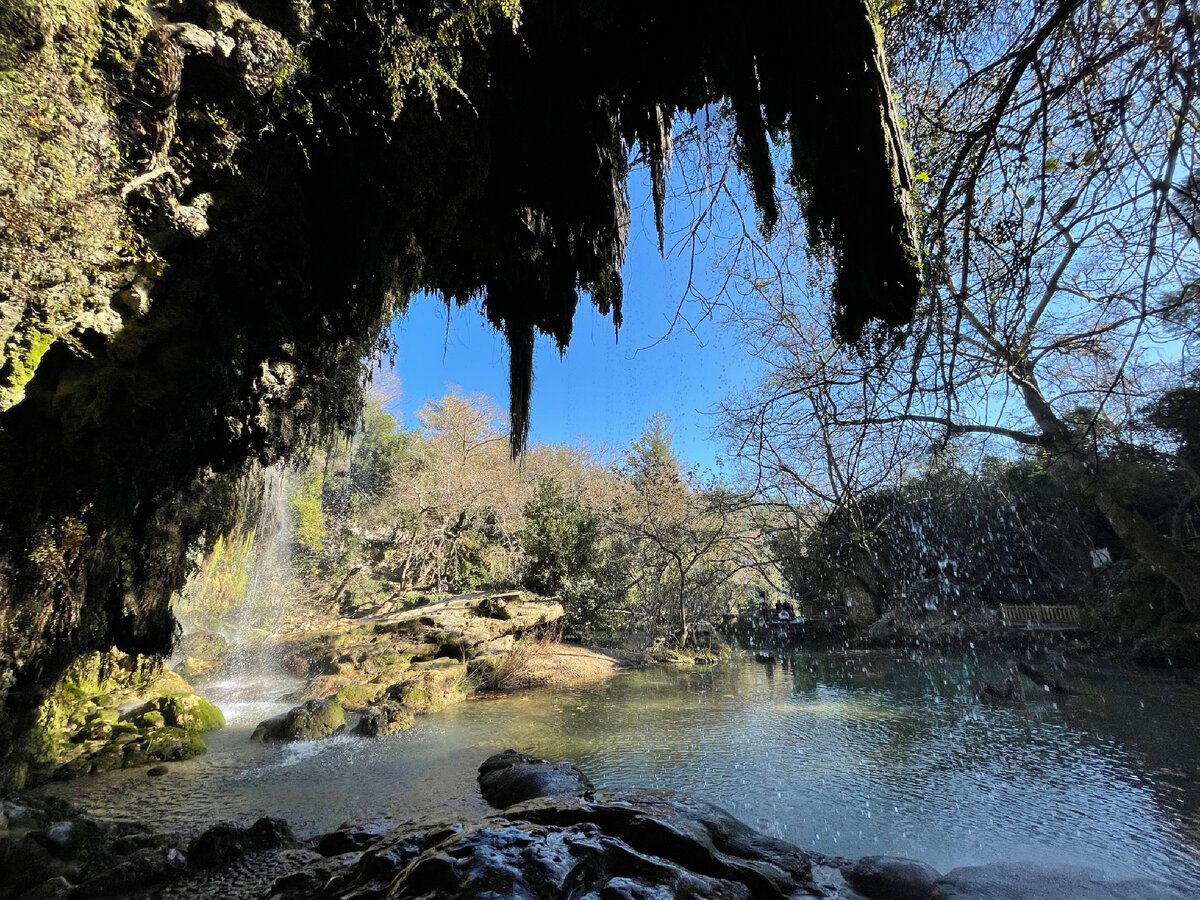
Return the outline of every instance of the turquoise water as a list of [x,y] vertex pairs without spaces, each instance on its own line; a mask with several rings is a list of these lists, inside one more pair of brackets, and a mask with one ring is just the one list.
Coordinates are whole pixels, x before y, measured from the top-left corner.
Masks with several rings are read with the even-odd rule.
[[719,804],[762,831],[825,853],[852,856],[879,852],[921,858],[942,869],[981,861],[1027,859],[1099,866],[1116,875],[1138,874],[1200,884],[1200,690],[1192,679],[1078,666],[1054,673],[1076,691],[1071,696],[1039,695],[1019,705],[985,705],[970,690],[981,677],[999,681],[1003,667],[971,656],[919,658],[895,653],[797,652],[767,665],[747,658],[708,672],[629,672],[597,685],[470,702],[419,720],[414,731],[374,742],[347,736],[283,747],[252,744],[247,733],[260,718],[284,706],[269,699],[245,700],[245,685],[212,686],[231,726],[211,737],[209,755],[172,766],[170,775],[152,780],[142,772],[109,773],[47,788],[106,816],[155,822],[167,829],[196,830],[218,820],[280,814],[308,834],[329,829],[350,818],[432,818],[483,812],[473,778],[482,758],[504,747],[577,762],[599,788],[647,787],[678,790]]

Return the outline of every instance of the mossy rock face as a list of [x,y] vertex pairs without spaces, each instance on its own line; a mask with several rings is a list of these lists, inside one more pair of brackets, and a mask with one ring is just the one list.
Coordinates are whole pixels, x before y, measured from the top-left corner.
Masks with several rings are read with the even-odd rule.
[[150,729],[163,727],[166,723],[165,716],[159,709],[147,709],[131,714],[130,721],[140,728]]
[[380,684],[351,684],[338,691],[334,699],[347,710],[356,710],[374,703],[384,691],[386,685]]
[[139,761],[135,764],[142,765],[146,761],[166,762],[188,759],[206,752],[206,746],[203,740],[198,734],[179,728],[165,726],[161,728],[147,730],[139,740],[127,746],[124,752],[126,759],[132,761],[132,753]]
[[[144,661],[115,652],[107,654],[90,654],[77,662],[43,704],[32,773],[35,781],[51,777],[60,779],[95,772],[146,764],[164,759],[182,759],[204,752],[206,746],[196,735],[224,726],[224,717],[213,704],[191,692],[189,684],[156,661]],[[119,706],[144,700],[130,712],[120,714]]]
[[120,719],[120,714],[118,710],[114,708],[101,709],[89,716],[89,722],[103,722],[114,726]]
[[212,731],[224,727],[225,721],[222,712],[209,701],[195,694],[187,693],[163,696],[154,699],[128,714],[126,718],[144,727],[158,727],[163,725],[198,732]]
[[310,700],[284,714],[265,720],[258,725],[251,736],[251,740],[265,742],[290,742],[316,739],[339,733],[345,729],[346,723],[345,709],[334,700]]
[[222,728],[226,725],[223,713],[211,702],[195,694],[178,694],[164,698],[160,701],[168,724],[195,732],[206,732]]
[[451,659],[439,659],[414,664],[405,679],[392,685],[387,692],[388,699],[420,713],[436,711],[466,699],[469,694],[466,664]]

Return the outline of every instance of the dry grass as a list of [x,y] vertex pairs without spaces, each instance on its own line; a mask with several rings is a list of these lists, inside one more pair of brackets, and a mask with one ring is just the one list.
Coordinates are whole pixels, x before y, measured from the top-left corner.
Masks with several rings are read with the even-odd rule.
[[578,684],[609,677],[622,669],[637,664],[638,660],[633,655],[560,643],[557,634],[526,634],[494,665],[477,665],[470,678],[474,690],[482,692],[499,692],[548,686]]

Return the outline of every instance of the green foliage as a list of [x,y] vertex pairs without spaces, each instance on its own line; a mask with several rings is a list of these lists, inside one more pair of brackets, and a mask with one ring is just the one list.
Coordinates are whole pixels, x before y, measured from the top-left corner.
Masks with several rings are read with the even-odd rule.
[[229,533],[218,536],[199,570],[189,581],[176,604],[178,614],[187,620],[192,627],[204,630],[216,630],[244,600],[254,564],[256,532],[254,528],[245,530],[236,525]]
[[1069,601],[1088,591],[1091,568],[1087,550],[1114,542],[1110,531],[1088,514],[1089,507],[1066,487],[1033,464],[992,459],[976,475],[951,464],[935,467],[906,481],[899,490],[883,490],[858,498],[856,509],[836,508],[811,533],[789,543],[779,541],[778,550],[793,555],[789,569],[792,591],[805,597],[836,600],[840,585],[856,577],[875,594],[879,613],[893,604],[917,604],[927,598],[959,608],[995,603],[1048,602],[1054,597]]
[[603,564],[603,556],[599,547],[599,529],[595,515],[583,507],[578,498],[564,495],[562,486],[550,476],[538,478],[524,512],[526,523],[521,536],[525,560],[522,582],[533,591],[548,596],[563,593],[572,577],[595,571]]
[[543,476],[537,480],[524,512],[526,523],[520,536],[524,558],[521,582],[531,590],[546,596],[559,596],[564,605],[566,628],[576,634],[610,634],[624,624],[623,586],[605,548],[600,522],[595,512],[585,507],[578,497],[567,495],[560,484],[550,476]]

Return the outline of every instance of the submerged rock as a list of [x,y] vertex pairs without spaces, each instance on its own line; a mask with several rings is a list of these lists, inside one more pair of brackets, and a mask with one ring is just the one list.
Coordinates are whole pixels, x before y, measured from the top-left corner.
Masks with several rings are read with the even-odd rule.
[[593,786],[581,770],[569,763],[554,763],[509,749],[490,757],[481,764],[478,777],[481,793],[489,805],[502,809],[527,800],[561,794],[581,795],[593,790]]
[[329,700],[309,700],[286,713],[266,720],[258,724],[251,736],[251,740],[267,742],[286,742],[308,740],[329,736],[344,731],[346,724],[345,711],[337,702]]
[[938,871],[925,863],[905,858],[881,856],[869,856],[859,859],[855,864],[842,867],[841,874],[854,889],[868,898],[886,900],[928,900],[935,884],[941,876]]
[[1080,867],[1056,866],[1035,863],[1005,862],[958,868],[951,871],[934,886],[929,900],[1196,900],[1196,891],[1149,879],[1110,880],[1097,870]]

